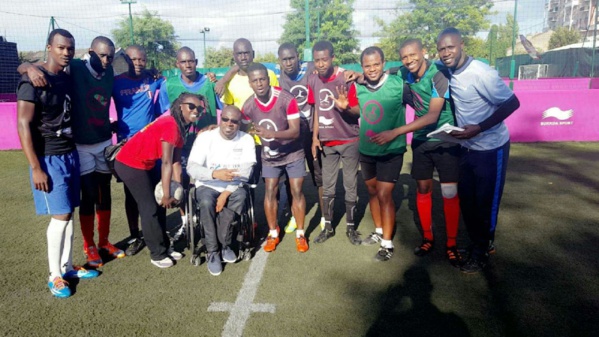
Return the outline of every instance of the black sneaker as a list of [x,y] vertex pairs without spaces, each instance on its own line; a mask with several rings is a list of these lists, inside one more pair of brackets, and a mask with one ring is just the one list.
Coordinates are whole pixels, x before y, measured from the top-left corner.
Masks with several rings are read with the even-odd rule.
[[452,266],[456,268],[459,268],[463,265],[463,261],[461,255],[458,250],[456,246],[451,246],[453,247],[447,247],[446,253],[449,261]]
[[494,241],[490,241],[490,243],[487,251],[489,255],[490,254],[495,254],[496,252],[496,248],[494,244]]
[[142,250],[144,246],[145,246],[144,241],[139,238],[131,238],[127,243],[127,247],[125,251],[126,256],[131,256],[135,255],[140,251]]
[[377,261],[381,261],[382,262],[387,261],[393,256],[394,248],[390,248],[380,247],[377,253],[374,258],[376,262]]
[[434,241],[423,239],[423,240],[420,246],[415,248],[413,253],[417,256],[424,256],[428,254],[433,250],[434,246]]
[[335,235],[335,234],[334,230],[329,230],[325,228],[325,229],[321,231],[319,235],[312,241],[315,243],[322,243],[324,242]]
[[362,240],[361,244],[364,245],[371,245],[375,244],[380,243],[382,239],[382,235],[375,232],[372,232],[372,233],[363,240]]
[[362,243],[361,236],[360,238],[361,233],[355,230],[352,225],[351,229],[349,226],[347,229],[346,234],[351,244],[356,245],[361,245]]
[[464,273],[469,274],[473,274],[478,273],[483,271],[487,264],[488,260],[488,256],[478,256],[474,255],[468,259],[460,268],[460,270]]

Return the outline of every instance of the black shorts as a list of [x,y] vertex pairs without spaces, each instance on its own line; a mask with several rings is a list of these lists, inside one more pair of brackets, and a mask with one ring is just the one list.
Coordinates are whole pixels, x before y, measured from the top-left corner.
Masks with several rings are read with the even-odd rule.
[[460,145],[452,143],[446,142],[431,141],[421,142],[414,140],[412,144],[413,160],[411,174],[415,180],[428,180],[433,178],[433,171],[435,167],[439,175],[439,181],[442,183],[449,183],[458,182],[459,178],[459,169]]
[[384,182],[389,182],[393,183],[397,182],[403,165],[403,153],[395,154],[391,154],[380,156],[371,156],[360,153],[360,163],[362,176],[365,181],[375,178],[379,181]]

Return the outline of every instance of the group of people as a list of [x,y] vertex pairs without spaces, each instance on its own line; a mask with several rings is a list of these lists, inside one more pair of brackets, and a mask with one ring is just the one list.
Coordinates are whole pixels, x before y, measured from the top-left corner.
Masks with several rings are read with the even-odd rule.
[[[23,76],[18,87],[18,129],[24,153],[29,163],[36,213],[52,215],[47,231],[50,291],[57,297],[70,297],[68,278],[95,278],[103,261],[100,251],[115,259],[134,254],[147,245],[153,266],[169,268],[183,255],[173,250],[166,229],[166,209],[182,205],[171,189],[171,181],[194,185],[207,252],[207,267],[212,276],[222,273],[222,263],[236,263],[237,257],[231,243],[232,223],[244,210],[246,194],[241,184],[263,177],[265,192],[263,205],[269,232],[262,249],[272,253],[280,243],[279,210],[289,203],[292,217],[284,231],[295,232],[296,249],[302,253],[310,250],[305,231],[306,200],[302,190],[307,165],[319,197],[321,232],[311,241],[321,244],[335,235],[333,220],[339,169],[342,173],[347,237],[353,245],[381,244],[374,260],[386,261],[392,258],[396,208],[392,196],[407,148],[406,134],[413,132],[412,148],[413,156],[412,175],[417,183],[416,205],[424,240],[413,252],[420,257],[429,254],[436,244],[432,229],[432,196],[434,168],[439,175],[447,233],[446,252],[449,263],[467,273],[482,271],[495,247],[493,242],[509,151],[509,134],[503,120],[519,107],[518,99],[492,68],[464,54],[461,33],[452,27],[440,32],[437,42],[438,62],[429,61],[420,39],[404,40],[398,52],[404,66],[385,71],[385,54],[376,46],[365,48],[360,57],[363,73],[347,71],[336,65],[333,44],[322,40],[313,45],[313,62],[301,62],[295,45],[284,43],[278,49],[280,70],[278,74],[253,60],[255,54],[249,40],[239,38],[232,47],[235,64],[218,83],[198,71],[194,52],[186,46],[177,51],[176,64],[181,74],[164,79],[146,70],[146,54],[141,46],[130,46],[125,50],[129,71],[115,77],[112,69],[115,47],[110,39],[100,36],[93,40],[87,56],[74,61],[75,39],[66,29],[52,30],[47,43],[48,61],[38,64],[22,64],[18,70]],[[127,140],[116,157],[114,170],[125,189],[125,207],[130,234],[125,252],[108,242],[111,207],[110,187],[111,173],[102,152],[110,144],[113,131],[119,140]],[[359,166],[369,194],[369,205],[375,228],[373,233],[362,239],[355,222]],[[88,269],[72,265],[73,212],[78,207]],[[462,259],[456,243],[460,211],[472,242],[467,259]],[[445,124],[461,127],[452,133],[455,143],[426,136]],[[405,117],[406,104],[413,107],[417,118],[408,124]],[[110,97],[114,100],[118,121],[109,121]],[[162,199],[157,203],[153,188],[162,181]],[[94,214],[98,224],[98,242],[94,242]],[[181,207],[183,229],[187,219]],[[222,111],[217,127],[217,111]]]

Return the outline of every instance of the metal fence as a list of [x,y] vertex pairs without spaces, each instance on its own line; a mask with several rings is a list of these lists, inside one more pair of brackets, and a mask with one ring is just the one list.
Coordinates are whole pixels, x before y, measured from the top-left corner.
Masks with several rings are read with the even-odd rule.
[[[146,10],[156,14],[162,19],[172,24],[177,42],[195,50],[200,66],[204,64],[206,51],[212,49],[231,48],[234,41],[240,37],[248,38],[252,43],[258,57],[266,58],[275,54],[283,31],[283,26],[289,16],[304,17],[303,4],[312,6],[311,13],[324,13],[332,3],[351,5],[351,19],[359,45],[355,53],[368,46],[380,43],[382,31],[381,23],[390,24],[399,16],[408,13],[424,1],[366,0],[343,1],[339,0],[225,0],[219,2],[190,0],[155,1],[151,0],[113,0],[102,2],[87,0],[69,1],[3,0],[0,10],[0,35],[6,41],[16,43],[19,54],[11,58],[26,59],[42,58],[48,32],[53,26],[69,30],[76,38],[78,53],[85,52],[94,37],[103,35],[113,38],[113,30],[124,24],[125,29],[129,29],[129,9],[133,18],[140,17]],[[472,36],[478,40],[467,52],[489,61],[492,65],[505,63],[504,57],[508,56],[512,74],[517,78],[519,69],[511,59],[512,47],[516,54],[529,54],[529,58],[519,64],[536,63],[532,46],[540,57],[548,51],[552,32],[560,27],[572,28],[580,34],[579,48],[592,48],[595,44],[595,32],[596,0],[529,0],[505,1],[492,1],[491,14],[486,17],[487,24]],[[594,76],[594,49],[590,49],[592,56],[584,58],[592,63],[588,73],[573,73],[568,76]],[[425,1],[431,7],[445,6],[444,0]],[[317,18],[319,27],[326,25],[330,17],[323,15]],[[162,45],[161,41],[149,41],[151,47],[159,51]],[[572,62],[565,57],[551,57],[551,62]],[[6,72],[13,72],[0,67],[0,79],[9,77]],[[399,59],[396,53],[386,57],[391,60]],[[510,25],[509,16],[517,18]],[[433,50],[430,57],[435,57]]]

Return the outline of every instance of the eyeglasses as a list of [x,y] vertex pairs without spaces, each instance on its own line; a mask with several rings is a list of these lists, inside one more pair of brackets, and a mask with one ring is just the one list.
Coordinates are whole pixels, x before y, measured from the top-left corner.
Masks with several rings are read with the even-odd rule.
[[205,107],[200,105],[199,106],[194,104],[195,103],[189,103],[185,102],[180,104],[186,104],[188,107],[190,111],[196,110],[197,112],[201,114],[202,113],[205,111]]
[[221,117],[222,122],[229,122],[236,125],[239,125],[240,121],[240,120],[233,119],[225,117]]

